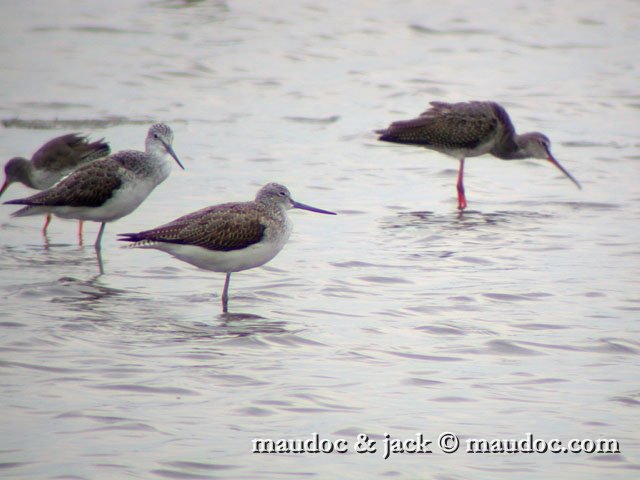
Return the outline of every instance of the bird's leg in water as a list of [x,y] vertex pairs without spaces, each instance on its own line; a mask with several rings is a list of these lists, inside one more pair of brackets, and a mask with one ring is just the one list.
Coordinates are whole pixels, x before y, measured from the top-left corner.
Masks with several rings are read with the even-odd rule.
[[457,185],[458,201],[458,209],[462,211],[467,207],[467,203],[465,195],[463,180],[464,168],[464,163],[465,159],[463,157],[460,161],[460,165],[458,175]]

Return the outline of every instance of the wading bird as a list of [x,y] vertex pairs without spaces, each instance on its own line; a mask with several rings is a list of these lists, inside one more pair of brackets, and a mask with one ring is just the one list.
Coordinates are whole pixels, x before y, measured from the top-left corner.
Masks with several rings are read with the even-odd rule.
[[580,189],[580,184],[552,155],[550,149],[550,141],[544,134],[537,132],[517,134],[513,125],[505,109],[495,102],[480,101],[460,103],[430,102],[431,107],[417,118],[393,122],[388,128],[375,131],[380,135],[379,140],[389,142],[421,146],[457,158],[460,163],[457,183],[458,209],[463,210],[467,207],[463,179],[465,158],[489,154],[505,160],[532,158],[546,159],[556,166]]
[[[30,160],[20,157],[11,158],[4,166],[5,180],[0,190],[0,197],[12,182],[21,182],[28,187],[39,190],[44,190],[50,188],[61,179],[80,166],[96,159],[109,155],[110,147],[103,139],[93,142],[89,142],[86,137],[73,133],[54,138],[43,145],[35,152]],[[42,232],[45,236],[51,218],[51,214],[47,214]],[[81,239],[82,233],[82,220],[80,220],[78,234]]]
[[286,211],[295,208],[324,214],[335,215],[335,213],[306,205],[293,200],[288,189],[276,183],[270,183],[259,190],[254,201],[238,203],[227,203],[208,207],[186,215],[164,225],[143,232],[122,234],[119,240],[133,242],[132,247],[157,249],[168,253],[180,260],[206,270],[226,273],[222,297],[223,312],[228,312],[228,292],[231,273],[254,268],[265,264],[277,255],[285,245],[291,233],[291,224]]
[[22,216],[52,213],[59,217],[100,222],[101,226],[95,242],[95,249],[99,252],[101,245],[101,240],[106,223],[114,221],[131,213],[143,202],[153,189],[167,178],[171,169],[170,156],[174,159],[183,170],[184,168],[172,148],[173,132],[167,125],[159,123],[150,127],[145,141],[145,152],[130,150],[120,151],[108,157],[94,161],[79,168],[51,188],[26,198],[8,201],[6,204],[28,205],[12,214],[18,217]]

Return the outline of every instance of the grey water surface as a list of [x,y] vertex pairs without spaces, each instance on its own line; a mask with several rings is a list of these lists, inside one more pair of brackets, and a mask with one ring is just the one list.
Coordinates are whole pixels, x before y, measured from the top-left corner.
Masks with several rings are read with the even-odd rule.
[[[99,225],[86,223],[83,245],[78,245],[76,222],[53,219],[46,239],[41,236],[42,217],[10,218],[14,206],[0,205],[0,477],[10,479],[257,479],[307,478],[564,479],[638,478],[640,471],[640,62],[640,3],[633,0],[612,1],[326,1],[37,0],[2,3],[0,41],[0,159],[30,154],[49,138],[74,130],[110,140],[113,150],[142,149],[148,125],[163,120],[175,130],[174,148],[187,169],[174,171],[133,214],[107,226],[103,242],[104,274],[100,275],[92,245]],[[220,296],[225,275],[195,269],[159,251],[124,249],[115,234],[147,229],[208,205],[252,199],[259,187],[274,180],[288,186],[296,200],[339,213],[334,217],[291,211],[295,227],[289,244],[268,266],[232,275],[229,315],[221,315]],[[432,100],[461,101],[495,99],[508,109],[518,131],[540,130],[550,137],[556,158],[583,184],[581,191],[545,160],[504,161],[487,156],[467,160],[465,175],[469,210],[458,216],[455,189],[457,161],[420,148],[379,143],[372,131],[420,114]],[[468,439],[524,439],[530,432],[537,440],[616,439],[620,453],[466,453]],[[315,432],[322,439],[347,441],[347,453],[252,454],[254,439],[310,439]],[[394,453],[384,460],[385,433],[396,439],[431,439],[433,453]],[[459,437],[460,449],[447,455],[436,442],[447,431]],[[375,452],[357,453],[355,445],[360,433],[375,441]],[[32,190],[12,184],[1,200],[28,196]]]

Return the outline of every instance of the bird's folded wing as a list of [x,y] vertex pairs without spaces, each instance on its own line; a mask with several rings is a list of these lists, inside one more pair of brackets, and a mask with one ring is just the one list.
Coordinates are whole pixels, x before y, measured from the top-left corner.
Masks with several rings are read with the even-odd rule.
[[211,250],[222,251],[230,251],[246,248],[262,240],[266,227],[260,220],[257,213],[249,210],[242,204],[224,204],[206,208],[177,219],[165,225],[137,234],[131,235],[130,239],[137,241],[145,240],[155,242],[162,242],[198,246]]
[[490,104],[483,104],[479,102],[452,104],[441,102],[431,102],[432,107],[425,111],[417,118],[393,122],[387,129],[378,131],[381,135],[380,140],[392,142],[428,146],[434,148],[448,149],[453,148],[467,149],[476,147],[484,140],[490,137],[498,125]]
[[[74,165],[70,158],[75,156],[75,152],[84,142],[84,138],[74,133],[70,133],[50,140],[40,147],[33,155],[31,160],[33,165],[36,169],[49,168],[53,165],[56,168],[67,162]],[[73,159],[77,162],[77,159]]]
[[6,203],[38,206],[98,207],[105,203],[122,184],[122,179],[118,172],[122,167],[108,159],[97,160],[80,168],[49,189],[23,199],[15,200]]

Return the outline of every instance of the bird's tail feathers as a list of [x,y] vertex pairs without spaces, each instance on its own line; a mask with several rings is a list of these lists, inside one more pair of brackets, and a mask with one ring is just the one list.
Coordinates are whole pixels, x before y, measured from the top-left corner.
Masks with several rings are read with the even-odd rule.
[[[12,217],[20,217],[32,215],[35,215],[39,213],[48,213],[45,211],[38,211],[38,206],[28,205],[16,211],[11,214]],[[11,202],[6,202],[4,203],[11,204],[17,204],[19,203]]]
[[82,157],[83,162],[88,162],[100,158],[107,156],[111,153],[111,149],[108,143],[106,143],[102,139],[95,142],[90,145],[94,148]]
[[122,238],[116,239],[119,241],[133,242],[125,246],[128,248],[150,248],[154,246],[158,242],[144,238],[138,233],[123,233],[117,235]]

